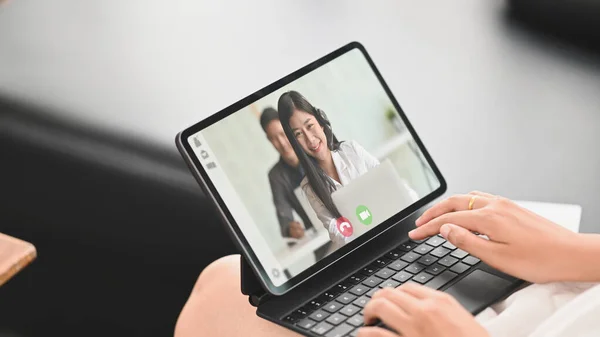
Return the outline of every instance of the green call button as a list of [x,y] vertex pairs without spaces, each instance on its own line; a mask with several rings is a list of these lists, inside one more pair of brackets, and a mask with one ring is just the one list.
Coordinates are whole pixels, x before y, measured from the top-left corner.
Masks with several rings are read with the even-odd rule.
[[357,217],[362,224],[365,225],[370,225],[372,222],[372,215],[370,211],[367,207],[363,205],[359,205],[356,209],[356,213]]

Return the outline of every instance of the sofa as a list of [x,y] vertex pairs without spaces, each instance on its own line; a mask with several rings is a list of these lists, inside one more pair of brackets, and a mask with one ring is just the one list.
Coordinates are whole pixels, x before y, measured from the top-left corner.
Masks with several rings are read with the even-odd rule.
[[210,204],[180,158],[175,146],[164,148],[57,118],[38,107],[22,105],[5,97],[0,100],[0,231],[34,243],[38,250],[38,259],[0,289],[0,336],[172,336],[176,320],[201,270],[213,260],[237,251]]

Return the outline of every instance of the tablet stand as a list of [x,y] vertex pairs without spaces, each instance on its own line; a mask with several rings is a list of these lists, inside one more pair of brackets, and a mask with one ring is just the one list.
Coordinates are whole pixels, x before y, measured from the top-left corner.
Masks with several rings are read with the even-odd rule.
[[261,304],[265,302],[271,295],[267,292],[266,292],[258,280],[254,272],[242,254],[240,258],[241,272],[241,290],[243,294],[249,296],[249,301],[252,306],[257,307]]

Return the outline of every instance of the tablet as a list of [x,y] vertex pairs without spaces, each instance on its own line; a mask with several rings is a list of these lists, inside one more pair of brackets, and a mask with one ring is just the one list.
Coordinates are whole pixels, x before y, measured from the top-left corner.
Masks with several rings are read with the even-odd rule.
[[[375,237],[445,192],[447,184],[363,46],[353,42],[263,88],[179,133],[176,138],[177,146],[197,180],[222,217],[223,222],[266,290],[275,295],[282,295]],[[347,205],[353,200],[345,200],[344,215],[336,206],[330,194],[352,184],[385,161],[389,162],[403,183],[404,192],[412,196],[411,202],[384,200],[376,195],[386,179],[367,179],[375,183],[365,185],[363,198],[357,198],[356,205]],[[370,203],[388,202],[385,208],[396,207],[391,216],[372,213],[382,207]]]

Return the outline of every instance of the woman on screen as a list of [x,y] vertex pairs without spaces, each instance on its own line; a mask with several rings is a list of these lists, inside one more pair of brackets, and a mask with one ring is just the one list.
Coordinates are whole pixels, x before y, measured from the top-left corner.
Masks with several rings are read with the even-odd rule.
[[332,250],[340,247],[351,240],[340,232],[337,227],[337,219],[342,216],[333,201],[331,195],[334,191],[379,165],[379,161],[355,141],[338,141],[333,132],[331,124],[323,111],[315,107],[304,97],[296,91],[285,92],[279,99],[278,110],[285,133],[298,157],[304,171],[306,175],[300,185],[313,209],[327,230],[333,243]]

